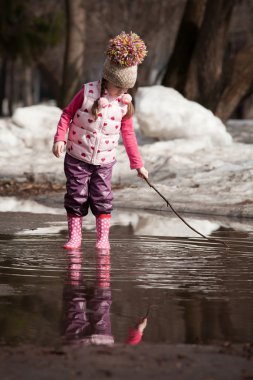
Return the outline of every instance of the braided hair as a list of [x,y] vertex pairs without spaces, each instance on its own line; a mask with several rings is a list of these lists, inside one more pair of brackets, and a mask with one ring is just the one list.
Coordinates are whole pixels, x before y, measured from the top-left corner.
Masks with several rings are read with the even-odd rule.
[[[91,109],[91,112],[95,119],[96,121],[98,117],[98,112],[99,108],[98,106],[99,98],[95,100]],[[123,119],[124,120],[128,119],[133,116],[134,112],[134,107],[132,102],[130,102],[129,104],[128,102],[128,107],[127,112]],[[103,97],[104,93],[105,93],[106,87],[107,82],[106,79],[102,78],[101,83],[100,97]]]

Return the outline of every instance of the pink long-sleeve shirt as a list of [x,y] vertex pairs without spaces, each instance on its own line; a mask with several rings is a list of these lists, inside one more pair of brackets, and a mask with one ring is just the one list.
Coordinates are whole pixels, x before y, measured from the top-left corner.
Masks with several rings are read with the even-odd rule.
[[[143,167],[143,162],[139,150],[135,134],[133,127],[133,122],[132,117],[126,120],[122,120],[121,125],[121,132],[123,143],[125,147],[130,163],[130,169],[138,169]],[[84,92],[83,87],[74,97],[68,105],[63,111],[58,124],[56,133],[54,138],[54,142],[63,141],[66,143],[66,135],[70,124],[77,110],[81,108],[84,98]]]
[[140,343],[142,339],[142,335],[143,335],[141,331],[135,328],[130,328],[128,337],[126,341],[126,343],[132,345],[136,345]]

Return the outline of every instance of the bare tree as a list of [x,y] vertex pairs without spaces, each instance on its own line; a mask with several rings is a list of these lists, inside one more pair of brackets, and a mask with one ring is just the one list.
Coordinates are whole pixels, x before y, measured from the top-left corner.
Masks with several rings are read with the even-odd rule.
[[[233,12],[238,11],[238,7],[243,6],[241,15],[245,20],[245,10],[250,9],[250,4],[243,4],[237,0],[188,0],[177,37],[173,53],[171,55],[163,82],[164,85],[174,87],[188,98],[197,101],[211,110],[225,121],[230,116],[244,99],[253,92],[253,43],[242,43],[246,39],[240,34],[239,41],[234,39],[228,40],[229,36]],[[234,19],[238,24],[238,17]]]
[[7,60],[6,56],[2,56],[1,62],[0,77],[0,116],[3,116],[3,102],[6,95],[6,87],[7,69]]
[[[0,53],[2,66],[0,72],[0,114],[2,110],[3,99],[7,99],[9,113],[11,116],[16,102],[21,100],[24,105],[30,105],[33,101],[32,70],[46,48],[54,46],[60,41],[62,35],[60,21],[59,12],[52,12],[55,0],[49,3],[44,0],[37,2],[30,0],[25,1],[19,0],[0,0]],[[17,92],[20,96],[18,99]]]
[[83,1],[79,0],[65,0],[66,20],[66,33],[65,48],[63,72],[62,89],[59,101],[59,105],[62,106],[66,105],[80,86],[83,80],[84,57],[86,24],[85,19],[85,11]]
[[185,9],[175,43],[175,46],[167,67],[163,81],[163,85],[176,88],[179,92],[184,92],[185,85],[189,66],[199,33],[202,22],[206,4],[206,0],[188,0]]
[[207,107],[207,108],[214,109],[218,101],[221,91],[223,70],[224,52],[227,41],[228,32],[233,9],[237,2],[237,0],[215,0],[217,1],[207,0],[207,4],[203,21],[191,61],[184,93],[188,98],[196,100]]
[[214,111],[221,118],[225,120],[228,119],[243,98],[249,94],[251,94],[253,90],[253,43],[238,52],[231,60],[228,65],[227,80],[223,89],[223,91],[220,97],[217,105]]

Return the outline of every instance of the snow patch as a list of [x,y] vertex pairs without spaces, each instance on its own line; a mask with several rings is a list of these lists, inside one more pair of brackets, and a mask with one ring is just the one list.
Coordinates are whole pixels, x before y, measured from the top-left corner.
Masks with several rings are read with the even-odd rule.
[[27,212],[41,214],[55,214],[53,215],[65,214],[65,210],[48,207],[31,200],[27,200],[19,199],[15,197],[1,197],[0,200],[0,212]]
[[183,139],[193,139],[201,137],[205,138],[208,146],[213,145],[228,145],[232,143],[232,138],[219,118],[215,117],[213,113],[197,103],[186,99],[178,92],[174,89],[159,85],[157,86],[139,88],[136,95],[136,107],[138,119],[142,133],[146,136],[156,138],[160,140]]
[[22,143],[28,148],[32,148],[38,150],[42,150],[52,146],[53,139],[56,129],[57,124],[59,120],[61,114],[61,110],[59,108],[45,105],[37,105],[35,106],[25,107],[16,109],[16,110],[11,120],[12,126],[13,131],[17,137],[19,137]]

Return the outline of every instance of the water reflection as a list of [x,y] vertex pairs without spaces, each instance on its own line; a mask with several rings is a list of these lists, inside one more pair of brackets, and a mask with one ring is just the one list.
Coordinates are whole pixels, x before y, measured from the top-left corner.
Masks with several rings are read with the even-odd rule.
[[[231,248],[228,252],[216,244],[196,239],[144,236],[137,237],[126,233],[123,227],[111,233],[111,255],[95,253],[95,240],[94,233],[85,231],[86,240],[82,253],[66,254],[62,249],[63,236],[57,235],[0,237],[0,345],[21,344],[34,344],[38,346],[58,345],[63,341],[73,344],[91,344],[91,335],[108,335],[113,344],[127,341],[132,344],[138,342],[138,330],[145,327],[145,320],[136,324],[136,316],[143,316],[149,304],[152,311],[148,317],[149,324],[144,333],[145,342],[154,343],[200,343],[209,344],[226,341],[245,343],[253,340],[253,254],[253,235],[229,230],[219,230],[214,236],[228,241]],[[103,328],[108,332],[96,332],[97,327]],[[128,336],[128,329],[132,326],[133,333]],[[100,317],[96,316],[96,309],[101,312]],[[108,322],[107,327],[102,324]]]
[[[93,344],[98,345],[102,344],[107,345],[113,345],[115,341],[113,336],[111,327],[110,310],[112,303],[112,293],[110,283],[110,250],[96,250],[96,271],[95,282],[93,286],[87,286],[83,280],[82,271],[82,262],[83,258],[81,250],[77,250],[67,253],[68,263],[67,276],[63,290],[63,316],[62,321],[63,329],[62,333],[63,337],[63,343],[76,346]],[[148,312],[144,317],[139,319],[134,327],[130,328],[128,336],[125,343],[132,345],[137,345],[142,339],[143,332],[147,325]]]

